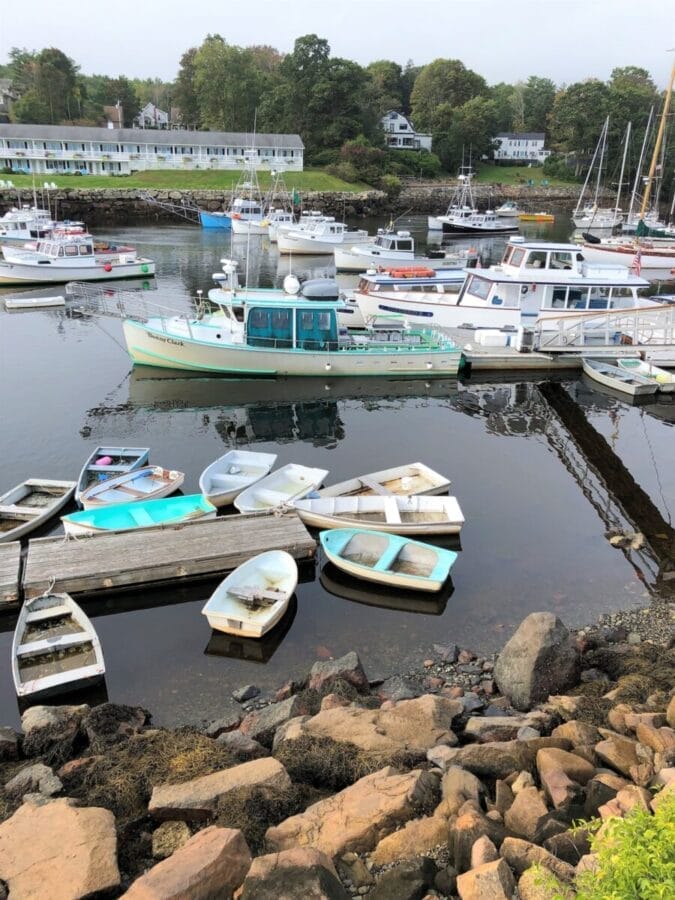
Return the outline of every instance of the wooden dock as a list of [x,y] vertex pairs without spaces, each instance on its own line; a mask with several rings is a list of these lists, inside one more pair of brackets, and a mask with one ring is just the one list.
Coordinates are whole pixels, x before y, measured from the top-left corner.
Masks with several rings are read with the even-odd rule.
[[39,595],[54,581],[54,590],[72,593],[94,593],[109,589],[131,588],[183,579],[208,577],[228,572],[256,554],[270,550],[286,550],[297,560],[313,558],[317,544],[295,513],[281,515],[234,515],[167,528],[157,528],[78,538],[43,538],[30,541],[24,569],[23,590],[26,599]]
[[0,544],[0,603],[16,603],[19,599],[19,589],[21,550],[20,541]]

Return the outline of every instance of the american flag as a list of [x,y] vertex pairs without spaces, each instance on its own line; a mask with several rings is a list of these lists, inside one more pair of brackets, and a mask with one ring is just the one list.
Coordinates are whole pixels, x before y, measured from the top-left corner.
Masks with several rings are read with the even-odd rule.
[[639,247],[634,257],[630,268],[638,277],[641,272],[641,248]]

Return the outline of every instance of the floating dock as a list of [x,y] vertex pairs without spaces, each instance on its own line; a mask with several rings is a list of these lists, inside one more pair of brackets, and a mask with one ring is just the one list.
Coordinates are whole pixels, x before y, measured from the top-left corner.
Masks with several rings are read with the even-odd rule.
[[20,578],[21,546],[19,541],[0,544],[0,603],[6,603],[10,604],[18,602],[19,598]]
[[[135,588],[186,579],[210,577],[228,572],[258,553],[278,549],[287,551],[297,560],[312,559],[317,544],[295,512],[281,515],[234,515],[176,526],[73,538],[57,537],[36,539],[29,542],[22,582],[24,598],[29,599],[50,589],[76,594],[91,594],[111,589]],[[0,585],[4,576],[5,567],[0,556]],[[7,554],[7,569],[12,558]],[[13,602],[8,591],[7,602]]]

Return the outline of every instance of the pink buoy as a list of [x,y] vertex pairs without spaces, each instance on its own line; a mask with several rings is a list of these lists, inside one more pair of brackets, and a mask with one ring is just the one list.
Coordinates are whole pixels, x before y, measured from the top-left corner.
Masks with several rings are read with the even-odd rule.
[[111,465],[113,461],[110,456],[104,456],[97,459],[94,463],[94,465],[99,466],[107,466]]

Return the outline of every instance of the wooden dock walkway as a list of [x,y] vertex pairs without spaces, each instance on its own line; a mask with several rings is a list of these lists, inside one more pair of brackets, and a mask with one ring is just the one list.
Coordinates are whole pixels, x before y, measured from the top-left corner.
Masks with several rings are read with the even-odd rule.
[[287,551],[297,560],[313,558],[317,544],[295,513],[280,515],[234,515],[167,528],[157,528],[71,539],[61,537],[30,540],[23,576],[23,591],[26,599],[39,595],[54,581],[54,590],[72,593],[93,593],[113,588],[128,588],[226,573],[258,553],[278,549]]
[[21,549],[20,541],[0,544],[0,603],[16,603],[19,599],[19,584]]

